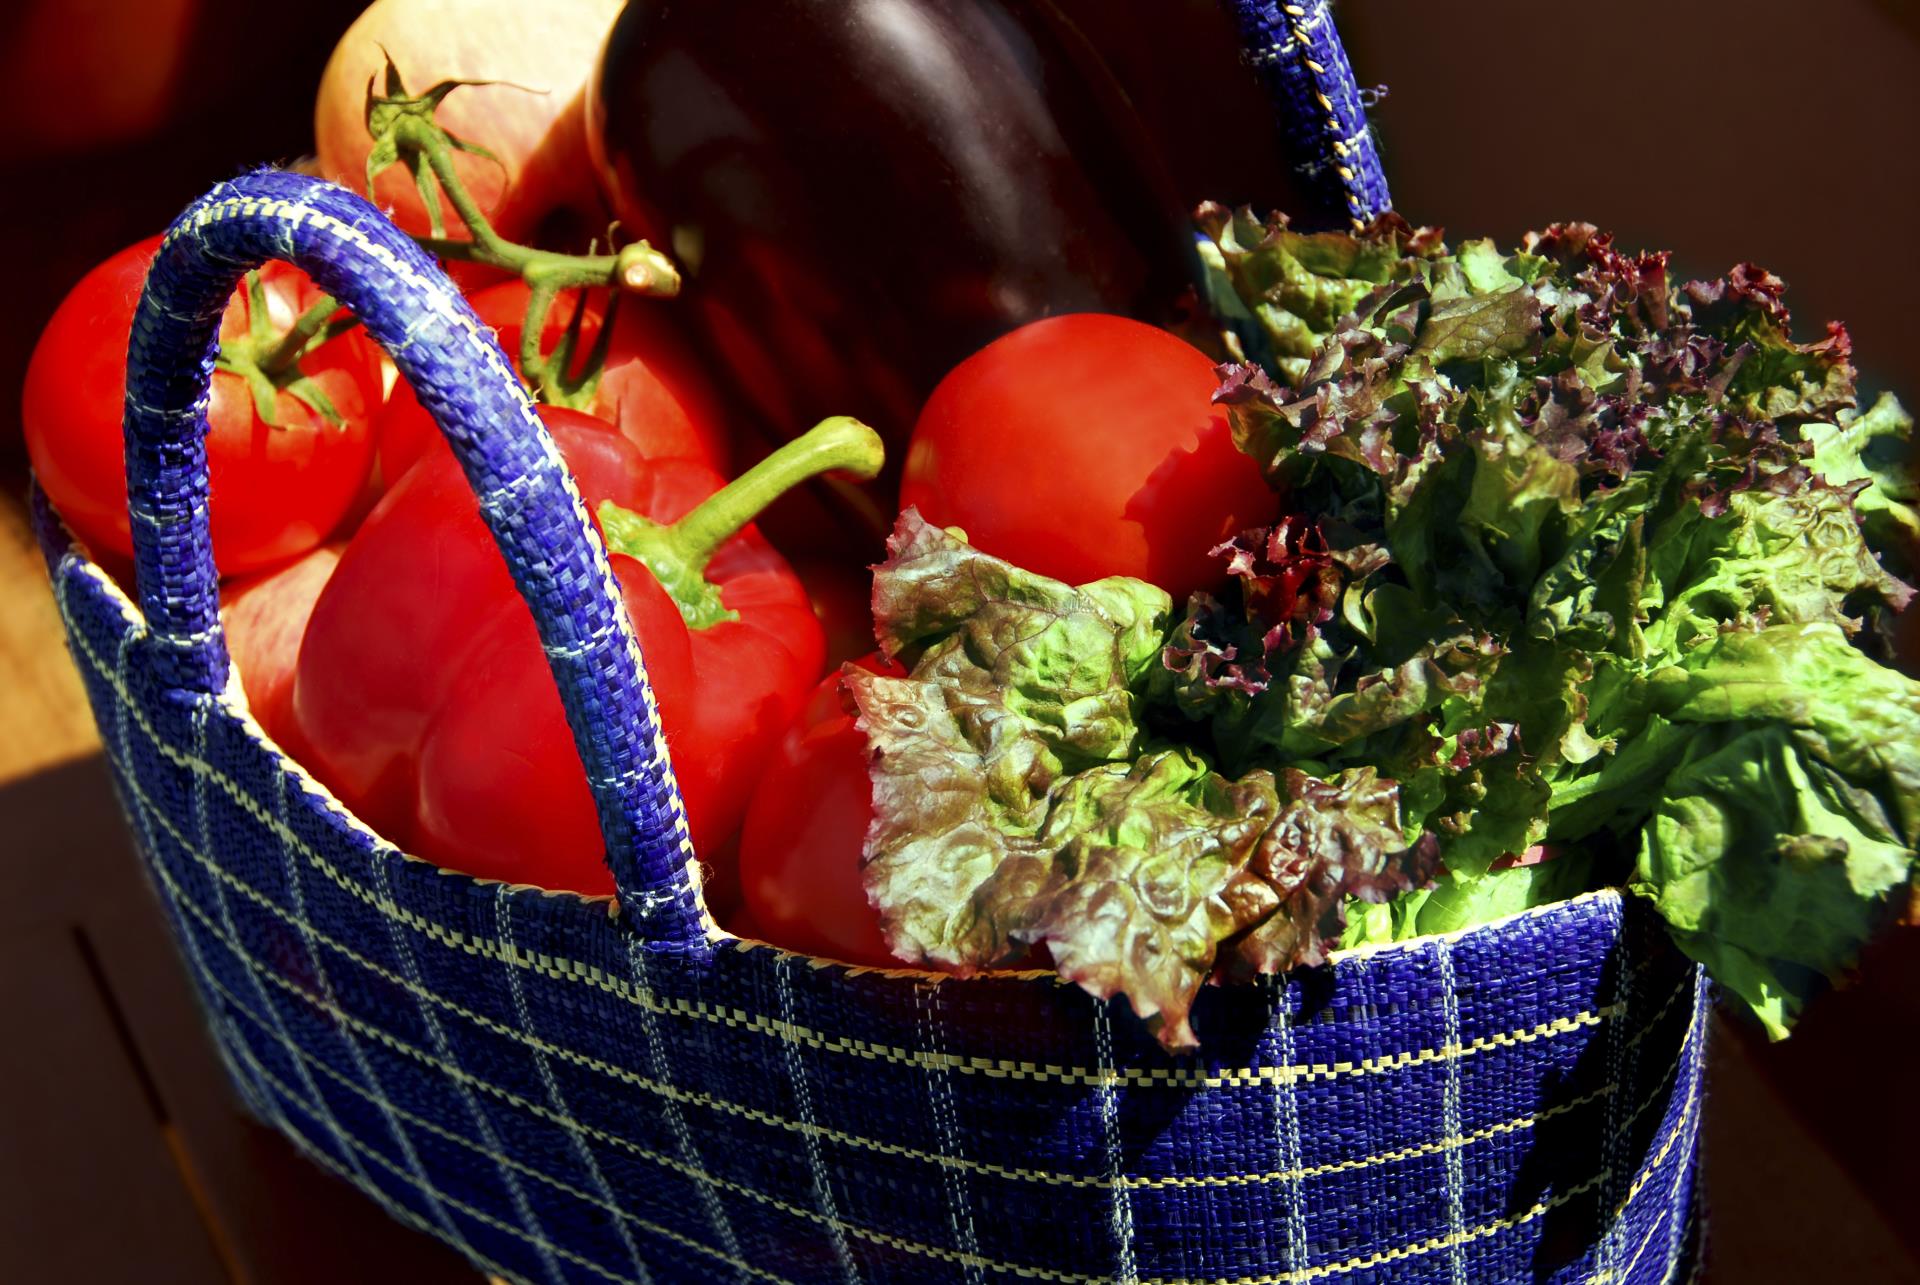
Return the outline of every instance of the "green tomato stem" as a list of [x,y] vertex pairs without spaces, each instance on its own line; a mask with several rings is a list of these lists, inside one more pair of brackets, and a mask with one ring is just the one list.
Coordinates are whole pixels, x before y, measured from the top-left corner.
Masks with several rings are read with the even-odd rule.
[[472,241],[437,238],[422,241],[423,247],[442,257],[482,263],[519,274],[535,290],[545,287],[552,291],[583,286],[601,286],[660,297],[677,294],[681,284],[678,270],[668,258],[644,242],[634,243],[611,255],[568,255],[521,245],[502,238],[464,187],[453,162],[453,150],[442,130],[430,121],[413,116],[399,120],[394,130],[400,147],[424,157],[443,191],[468,228]]
[[328,295],[323,297],[303,313],[286,333],[259,360],[260,369],[271,378],[294,368],[308,354],[338,335],[358,325],[358,319],[350,316],[334,320],[341,306]]
[[856,419],[833,416],[772,453],[671,525],[660,524],[609,502],[601,505],[598,513],[611,550],[640,560],[675,600],[690,627],[697,629],[737,617],[719,602],[719,593],[706,578],[706,567],[719,548],[760,515],[774,500],[800,483],[824,473],[847,473],[864,480],[877,476],[884,462],[884,444],[876,432]]
[[522,376],[532,388],[544,395],[552,381],[546,355],[541,351],[546,319],[559,288],[546,278],[530,282],[530,292],[519,347],[519,362]]
[[220,341],[215,360],[215,368],[240,378],[248,389],[257,417],[269,427],[279,428],[277,397],[283,391],[337,428],[345,422],[321,386],[299,369],[299,359],[358,322],[354,317],[332,320],[340,305],[325,295],[303,314],[284,336],[273,333],[264,283],[258,270],[246,274],[244,284],[248,301],[247,334]]

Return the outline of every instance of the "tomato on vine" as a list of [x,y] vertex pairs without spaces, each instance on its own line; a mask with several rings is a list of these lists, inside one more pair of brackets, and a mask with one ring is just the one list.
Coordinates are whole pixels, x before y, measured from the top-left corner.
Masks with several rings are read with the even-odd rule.
[[[531,290],[523,281],[508,281],[478,291],[469,298],[480,320],[495,331],[504,350],[543,402],[583,412],[614,424],[627,439],[643,446],[651,457],[697,459],[724,473],[729,471],[730,443],[721,402],[703,368],[674,330],[673,321],[645,300],[630,300],[596,291],[576,293],[565,316],[558,307],[549,311],[537,349],[524,342]],[[376,427],[382,483],[390,488],[414,462],[440,441],[439,430],[409,387],[398,383]]]
[[[207,406],[210,514],[215,563],[227,575],[287,562],[320,544],[351,510],[362,493],[375,455],[371,423],[382,402],[378,356],[362,336],[340,333],[345,318],[303,273],[276,262],[249,276],[230,301],[220,327],[221,351]],[[132,556],[122,432],[126,357],[136,303],[160,241],[157,236],[125,249],[89,272],[59,305],[32,353],[23,392],[22,417],[27,447],[38,481],[75,534],[97,554]]]
[[411,102],[466,147],[448,161],[478,208],[502,236],[526,240],[556,211],[573,211],[589,233],[599,233],[605,222],[586,153],[583,89],[609,27],[621,8],[619,0],[550,0],[538,5],[485,0],[375,0],[342,36],[324,71],[315,107],[314,134],[321,174],[371,196],[403,230],[420,237],[460,232],[468,222],[460,210],[444,210],[434,189],[411,165],[393,164],[370,176],[368,161],[378,148],[368,122],[370,108]]

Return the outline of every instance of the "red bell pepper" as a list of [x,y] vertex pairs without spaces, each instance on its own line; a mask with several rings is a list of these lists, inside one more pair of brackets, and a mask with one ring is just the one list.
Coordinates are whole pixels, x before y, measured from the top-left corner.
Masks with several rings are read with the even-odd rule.
[[[749,805],[740,838],[739,863],[744,912],[730,923],[737,935],[753,935],[785,948],[857,964],[900,967],[882,936],[880,917],[866,896],[861,864],[864,840],[873,815],[868,739],[858,727],[841,672],[832,673],[815,688],[802,714],[781,739]],[[898,678],[907,673],[899,663],[871,654],[849,664]]]
[[[591,894],[612,892],[592,801],[535,628],[478,514],[476,503],[450,453],[425,457],[376,508],[352,540],[314,610],[295,677],[293,711],[314,773],[376,830],[416,854],[475,875]],[[800,710],[823,662],[823,636],[799,579],[749,523],[765,502],[802,478],[835,468],[869,475],[880,467],[878,437],[852,420],[829,421],[723,488],[721,475],[697,459],[652,459],[602,420],[545,406],[540,410],[602,531],[646,660],[697,850],[712,861],[735,831],[751,788],[783,729]]]

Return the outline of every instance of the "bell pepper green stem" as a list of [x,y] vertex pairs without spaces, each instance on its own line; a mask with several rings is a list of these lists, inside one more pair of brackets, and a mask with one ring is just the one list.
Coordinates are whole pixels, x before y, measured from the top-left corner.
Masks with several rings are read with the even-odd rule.
[[865,480],[877,476],[884,462],[884,445],[875,431],[851,417],[833,417],[781,447],[672,524],[663,525],[608,502],[597,511],[610,550],[641,560],[677,603],[690,627],[698,629],[738,617],[721,603],[719,592],[706,578],[706,567],[720,547],[755,519],[771,503],[794,486],[823,473],[846,473]]
[[824,473],[847,473],[866,481],[878,475],[884,462],[884,444],[877,433],[859,420],[844,416],[827,419],[808,432],[777,449],[671,526],[683,558],[702,570],[720,546],[758,516],[775,499],[803,481]]

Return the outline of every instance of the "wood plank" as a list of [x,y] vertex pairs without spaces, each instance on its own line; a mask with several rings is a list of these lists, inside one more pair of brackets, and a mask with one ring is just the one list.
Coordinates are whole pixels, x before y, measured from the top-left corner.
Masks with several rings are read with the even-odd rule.
[[245,1115],[203,1029],[182,967],[159,925],[156,907],[141,913],[123,912],[104,925],[102,961],[168,1114],[177,1128],[185,1158],[203,1189],[220,1243],[240,1266],[241,1279],[261,1285],[316,1285],[366,1279],[403,1280],[412,1285],[475,1285],[476,1273],[449,1248],[393,1221],[357,1191],[303,1159],[284,1139]]
[[[102,759],[74,761],[0,789],[0,824],[8,866],[19,874],[0,906],[0,941],[26,944],[6,955],[0,1019],[6,1021],[8,1057],[33,1060],[0,1080],[0,1153],[8,1156],[0,1200],[0,1244],[39,1252],[31,1227],[87,1226],[90,1218],[113,1234],[93,1238],[89,1252],[124,1261],[110,1271],[91,1261],[73,1270],[19,1270],[0,1248],[0,1280],[248,1282],[252,1285],[303,1285],[393,1277],[422,1285],[470,1285],[477,1277],[451,1250],[388,1219],[376,1206],[300,1157],[286,1142],[242,1114],[209,1041],[163,917],[124,829]],[[171,1235],[197,1237],[198,1257],[177,1256],[182,1274],[156,1277],[146,1264],[145,1242],[95,1214],[94,1205],[106,1199],[164,1221]],[[66,1139],[75,1172],[104,1172],[127,1188],[39,1179],[48,1143],[18,1151],[13,1134]],[[114,1047],[118,1079],[98,1092],[121,1094],[103,1126],[95,1098],[104,1058],[59,1053],[77,1038],[61,1031],[88,1014],[90,1047]],[[81,962],[60,972],[39,966],[50,941]],[[13,1198],[15,1185],[34,1184],[34,1202]],[[35,1066],[45,1082],[22,1088],[18,1082]],[[116,1012],[125,1038],[112,1040]]]
[[49,590],[42,558],[30,531],[25,504],[26,478],[17,472],[0,472],[0,604],[0,694],[0,784],[99,751],[99,740],[80,682],[65,644],[58,613]]
[[153,1102],[74,932],[51,926],[9,942],[0,957],[0,1024],[9,1034],[0,1051],[0,1100],[10,1105],[0,1116],[0,1214],[0,1279],[19,1281],[84,1281],[94,1285],[215,1285],[230,1279],[172,1159]]

